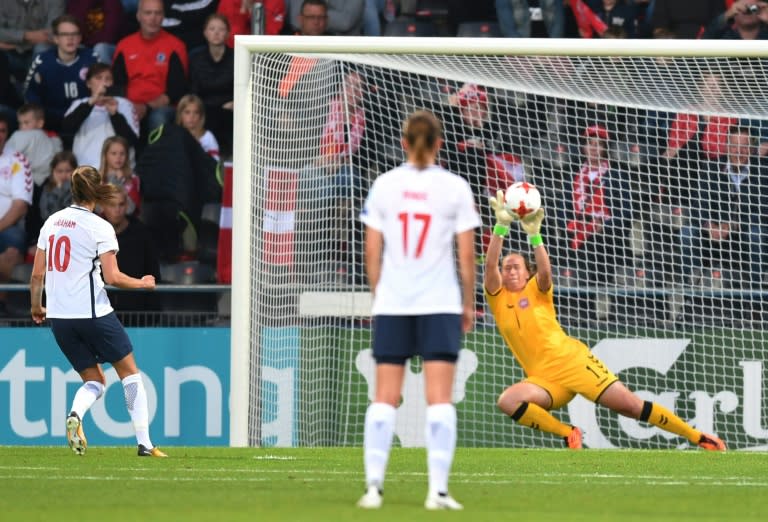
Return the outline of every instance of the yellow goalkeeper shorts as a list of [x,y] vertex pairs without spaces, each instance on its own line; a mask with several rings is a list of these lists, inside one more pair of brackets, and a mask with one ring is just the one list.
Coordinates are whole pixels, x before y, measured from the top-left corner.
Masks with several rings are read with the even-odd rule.
[[547,371],[527,376],[523,381],[535,384],[546,390],[552,398],[552,409],[560,408],[572,400],[576,394],[580,394],[592,402],[596,402],[608,386],[617,381],[618,377],[614,374],[596,357],[586,348],[568,359],[569,360],[554,367],[550,367]]

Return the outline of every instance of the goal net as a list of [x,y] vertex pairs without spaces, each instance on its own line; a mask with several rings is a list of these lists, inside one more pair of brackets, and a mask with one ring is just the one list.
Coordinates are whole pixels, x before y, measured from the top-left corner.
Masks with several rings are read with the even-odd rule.
[[[569,334],[584,341],[636,394],[667,406],[699,429],[720,435],[732,449],[765,448],[768,437],[768,402],[765,397],[767,342],[763,310],[768,248],[768,175],[764,170],[768,148],[768,99],[765,49],[754,42],[252,37],[236,37],[236,130],[233,253],[231,444],[235,445],[342,446],[362,444],[364,414],[373,394],[374,365],[370,351],[370,300],[363,267],[363,231],[358,216],[372,179],[405,160],[400,145],[402,122],[415,108],[432,110],[443,122],[445,139],[440,162],[471,183],[484,224],[478,235],[477,325],[464,339],[455,389],[461,447],[562,447],[561,439],[517,425],[495,407],[499,393],[524,376],[498,333],[482,297],[482,256],[493,222],[486,198],[522,178],[539,187],[546,213],[543,235],[552,260],[559,319]],[[687,442],[647,424],[622,417],[578,397],[554,415],[583,429],[587,447],[686,448]],[[408,367],[396,428],[396,445],[423,445],[424,404],[421,362],[413,359]],[[505,243],[506,251],[531,252],[522,233],[514,227]]]

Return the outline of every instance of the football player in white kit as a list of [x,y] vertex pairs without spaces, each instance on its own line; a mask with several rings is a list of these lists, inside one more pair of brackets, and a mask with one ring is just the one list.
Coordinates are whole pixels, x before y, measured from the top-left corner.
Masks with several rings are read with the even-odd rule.
[[[101,175],[94,167],[80,165],[72,174],[71,185],[73,204],[49,217],[44,223],[39,236],[30,284],[32,320],[39,325],[47,318],[60,349],[84,381],[76,393],[65,425],[69,446],[76,454],[84,455],[88,443],[82,429],[82,418],[95,401],[103,395],[106,383],[101,364],[110,362],[122,382],[127,406],[136,434],[139,456],[162,457],[168,456],[152,444],[149,434],[147,395],[134,358],[131,342],[111,306],[104,287],[106,282],[122,289],[155,289],[155,277],[147,274],[138,280],[119,271],[116,256],[119,249],[113,226],[93,212],[96,204],[108,202],[117,195],[116,187],[102,183]],[[46,292],[46,307],[42,306],[43,284]]]
[[[454,454],[457,434],[456,410],[452,402],[452,386],[462,335],[472,329],[474,317],[474,288],[475,280],[474,229],[481,224],[469,183],[435,163],[442,143],[441,125],[434,115],[426,111],[416,111],[405,122],[402,143],[408,159],[404,164],[379,176],[371,188],[360,217],[366,226],[365,250],[367,275],[373,296],[373,355],[376,362],[375,398],[366,413],[364,433],[364,458],[367,493],[357,502],[360,508],[375,509],[381,506],[384,477],[392,441],[397,406],[400,401],[406,360],[417,355],[423,357],[426,395],[426,436],[428,475],[427,509],[463,509],[448,493],[448,478]],[[457,277],[454,245],[458,255],[460,283]]]

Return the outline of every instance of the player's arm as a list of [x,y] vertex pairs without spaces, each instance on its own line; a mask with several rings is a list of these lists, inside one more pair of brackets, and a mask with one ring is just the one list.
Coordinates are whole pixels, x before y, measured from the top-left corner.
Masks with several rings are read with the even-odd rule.
[[383,246],[383,234],[379,231],[369,226],[366,227],[365,254],[366,272],[370,288],[374,296],[380,278]]
[[151,290],[155,288],[155,277],[152,275],[145,275],[140,279],[129,276],[121,272],[118,266],[116,256],[116,252],[114,250],[103,253],[99,256],[104,280],[107,284],[120,288],[127,289],[149,289]]
[[540,231],[542,222],[544,217],[544,210],[541,208],[534,213],[520,220],[521,225],[523,229],[528,235],[529,242],[533,248],[536,265],[536,276],[538,288],[542,291],[546,292],[552,286],[552,272],[550,260],[548,253],[544,245]]
[[474,242],[474,228],[456,234],[456,238],[459,267],[459,272],[461,280],[463,313],[462,316],[462,327],[465,334],[472,329],[475,311],[474,306],[475,265]]
[[505,208],[503,191],[499,190],[495,198],[489,198],[489,203],[496,217],[496,223],[493,228],[493,232],[486,251],[484,270],[484,287],[488,293],[493,294],[497,292],[502,286],[502,280],[499,268],[499,261],[504,237],[508,233],[510,224],[513,220],[512,214]]
[[499,268],[499,261],[504,238],[500,235],[492,234],[486,251],[484,269],[484,286],[486,291],[491,294],[495,294],[502,286],[502,280]]
[[44,285],[45,272],[46,268],[46,251],[38,248],[35,255],[30,282],[31,312],[32,319],[36,324],[40,324],[45,320],[46,314],[46,310],[42,305],[42,293]]

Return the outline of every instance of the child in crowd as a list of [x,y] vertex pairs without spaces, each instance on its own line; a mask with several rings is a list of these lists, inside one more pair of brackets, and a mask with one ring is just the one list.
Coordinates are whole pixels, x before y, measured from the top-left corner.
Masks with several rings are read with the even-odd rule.
[[43,129],[45,122],[45,114],[42,106],[32,103],[23,104],[17,111],[18,128],[7,141],[6,145],[9,150],[22,153],[29,161],[35,186],[40,187],[45,183],[49,175],[50,162],[56,153],[62,150],[62,141],[55,133],[49,133]]
[[90,96],[76,100],[69,106],[62,123],[62,131],[65,142],[70,143],[73,151],[82,165],[98,166],[104,140],[115,135],[123,137],[130,147],[136,147],[139,137],[139,122],[134,106],[128,99],[109,94],[113,83],[113,75],[109,65],[102,63],[97,63],[90,66],[86,74],[86,84],[90,92]]
[[137,216],[140,205],[140,178],[133,173],[129,161],[129,145],[125,138],[118,136],[113,136],[104,140],[101,153],[100,172],[105,183],[110,183],[124,187],[128,197],[128,214]]
[[193,94],[189,94],[182,97],[177,106],[177,110],[176,123],[187,130],[198,140],[205,151],[218,162],[219,160],[219,146],[217,141],[213,134],[205,128],[205,109],[202,99]]
[[71,184],[71,177],[73,172],[78,165],[75,155],[69,151],[61,151],[56,154],[51,161],[50,166],[50,174],[41,192],[39,205],[40,207],[40,216],[43,222],[54,213],[67,207],[72,203]]

